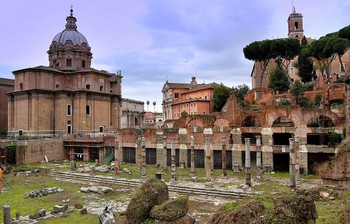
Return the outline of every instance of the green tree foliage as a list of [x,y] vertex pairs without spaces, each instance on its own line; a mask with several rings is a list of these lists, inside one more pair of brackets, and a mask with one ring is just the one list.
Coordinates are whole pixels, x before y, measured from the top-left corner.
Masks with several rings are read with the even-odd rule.
[[263,77],[269,62],[274,56],[274,55],[271,49],[272,49],[272,41],[270,40],[264,40],[262,41],[257,41],[253,42],[245,47],[244,47],[243,51],[245,58],[252,61],[259,62],[261,71],[259,86],[262,86],[262,83]]
[[273,44],[272,46],[273,48],[274,58],[278,59],[281,61],[281,65],[284,69],[287,75],[288,73],[288,68],[291,60],[293,59],[300,54],[301,47],[299,41],[300,40],[288,38],[286,39],[277,39],[273,40]]
[[232,91],[232,89],[228,87],[225,86],[221,83],[220,85],[214,88],[213,99],[213,111],[216,112],[221,111],[222,108],[225,104],[228,98]]
[[241,85],[236,86],[238,87],[233,87],[233,92],[238,99],[242,101],[246,100],[245,99],[245,97],[248,91],[249,91],[249,87],[245,84]]
[[[298,40],[294,39],[286,38],[282,38],[284,39],[280,39],[257,41],[253,42],[245,47],[244,46],[243,52],[246,59],[252,60],[256,62],[259,62],[261,71],[260,78],[259,86],[261,87],[264,74],[271,59],[278,59],[282,61],[282,65],[286,72],[289,65],[290,61],[300,53],[300,45]],[[287,76],[288,80],[290,78]]]
[[298,74],[302,81],[303,82],[310,82],[312,79],[314,71],[313,63],[311,57],[309,49],[307,46],[307,41],[305,37],[305,35],[302,40],[300,55],[299,54],[297,65],[296,67],[298,68]]
[[[320,70],[322,74],[326,74],[328,80],[329,78],[329,67],[333,60],[338,56],[342,67],[341,69],[344,70],[342,63],[341,58],[348,48],[349,48],[350,44],[349,40],[344,38],[339,37],[339,32],[334,32],[336,33],[331,33],[315,41],[310,44],[309,49],[310,55],[316,59]],[[342,35],[346,35],[346,31],[343,31]]]
[[320,94],[316,94],[314,101],[314,105],[315,107],[319,107],[322,99],[322,95]]
[[280,92],[281,93],[282,93],[286,92],[289,88],[289,82],[286,74],[283,68],[279,65],[272,70],[270,74],[270,78],[268,87]]
[[306,90],[304,85],[298,80],[296,80],[291,87],[291,93],[294,97],[298,98],[298,97],[303,95],[305,91]]
[[338,31],[338,35],[340,38],[344,38],[345,39],[350,40],[350,25],[347,26],[343,28]]

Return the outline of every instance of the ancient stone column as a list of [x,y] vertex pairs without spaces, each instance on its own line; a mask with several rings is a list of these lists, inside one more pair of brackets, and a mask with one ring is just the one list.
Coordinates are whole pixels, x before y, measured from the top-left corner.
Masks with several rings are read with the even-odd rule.
[[141,170],[142,166],[142,137],[140,136],[138,136],[137,142],[136,155],[137,159],[136,157],[137,166],[138,170]]
[[211,155],[210,144],[210,140],[209,136],[206,136],[205,139],[205,161],[206,179],[206,187],[208,187],[212,186],[211,179],[212,181],[211,170],[212,169],[211,162]]
[[[89,149],[90,148],[85,148],[87,147],[83,148],[83,160],[84,162],[88,162],[90,160]],[[100,148],[99,151],[100,153]]]
[[262,174],[261,170],[262,172],[261,165],[261,136],[256,136],[256,163],[257,175],[257,179],[260,180],[262,179]]
[[147,175],[146,170],[146,154],[145,141],[145,137],[142,137],[141,144],[141,148],[142,162],[141,175],[142,179],[146,179]]
[[178,138],[179,142],[178,143],[179,149],[179,153],[180,167],[186,168],[188,166],[187,157],[188,150],[187,145],[188,142],[187,137],[187,129],[185,128],[180,128],[178,132]]
[[3,206],[3,210],[4,224],[11,224],[11,211],[10,204],[9,206],[6,202]]
[[169,171],[167,169],[167,147],[166,136],[163,136],[163,150],[162,148],[163,154],[163,159],[162,164],[164,171],[165,172]]
[[[157,131],[156,134],[156,163],[162,167],[163,169],[166,165],[166,160],[164,165],[163,157],[164,159],[163,142],[163,134],[165,134],[161,131]],[[165,155],[166,157],[166,153],[165,151]]]
[[115,142],[114,157],[115,157],[114,160],[114,165],[115,163],[114,172],[115,176],[118,177],[119,175],[119,171],[120,167],[119,163],[118,154],[120,150],[119,147],[120,144],[117,137],[115,137]]
[[194,136],[192,136],[190,137],[191,153],[191,175],[194,176],[195,176],[195,159],[194,144]]
[[262,128],[261,135],[262,133],[262,154],[263,168],[265,172],[270,173],[273,169],[273,150],[272,146],[273,142],[272,134],[273,136],[272,129],[270,128]]
[[300,174],[304,175],[308,174],[308,153],[306,145],[299,145],[298,157],[299,165]]
[[295,165],[295,174],[296,182],[298,181],[300,177],[299,168],[299,161],[298,156],[299,158],[298,154],[299,150],[299,137],[295,137],[294,140],[294,149]]
[[226,148],[226,137],[224,136],[222,136],[222,164],[223,176],[226,177],[227,175],[227,163]]
[[245,184],[250,187],[251,185],[251,169],[250,152],[250,138],[245,138],[245,181],[246,179]]
[[295,148],[294,143],[294,138],[289,138],[289,162],[290,180],[290,187],[295,187],[296,185],[295,167],[295,156],[294,152]]
[[242,158],[241,139],[241,133],[242,135],[240,128],[235,128],[231,130],[232,138],[233,138],[232,153],[232,159],[233,171],[236,172],[240,172],[240,171],[242,167]]
[[175,141],[175,137],[171,137],[171,165],[172,169],[171,174],[171,181],[176,181],[177,177],[176,179],[176,158]]
[[70,161],[75,159],[74,149],[75,148],[71,146],[70,148],[69,146],[69,159]]

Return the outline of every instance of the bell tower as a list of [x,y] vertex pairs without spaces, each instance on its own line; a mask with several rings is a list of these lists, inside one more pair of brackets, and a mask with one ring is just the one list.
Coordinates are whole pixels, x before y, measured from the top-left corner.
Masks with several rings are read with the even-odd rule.
[[303,32],[303,17],[301,13],[297,13],[295,10],[295,7],[293,7],[293,12],[289,15],[288,20],[288,38],[295,38],[300,40],[301,41],[304,35]]

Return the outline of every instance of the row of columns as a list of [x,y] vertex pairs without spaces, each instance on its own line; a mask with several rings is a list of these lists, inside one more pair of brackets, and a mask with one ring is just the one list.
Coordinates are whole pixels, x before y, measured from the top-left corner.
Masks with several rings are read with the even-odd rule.
[[[263,171],[268,172],[272,171],[273,167],[273,151],[271,145],[261,147],[262,140],[261,136],[256,136],[256,166],[257,180],[261,179]],[[211,178],[212,161],[212,147],[211,143],[212,131],[204,132],[205,140],[204,148],[205,152],[206,181],[210,184],[212,177]],[[140,136],[139,135],[136,147],[136,162],[141,172],[143,178],[146,178],[146,161],[145,138]],[[167,139],[160,131],[157,135],[157,143],[156,148],[157,158],[161,158],[159,163],[167,172]],[[291,140],[289,150],[294,159],[298,154],[298,162],[296,166],[295,158],[290,164],[294,164],[291,170],[295,170],[296,173],[299,173],[299,164],[304,162],[304,167],[307,167],[307,151],[300,150],[299,143],[295,144]],[[250,138],[245,138],[245,166],[244,168],[246,176],[246,184],[250,186],[251,184],[251,159],[250,155],[251,151],[250,146]],[[233,144],[232,147],[233,167],[233,171],[238,172],[243,168],[242,159],[242,155],[241,144]],[[171,159],[171,180],[176,181],[175,141],[175,137],[170,137]],[[195,140],[192,135],[190,138],[190,154],[191,161],[189,165],[191,168],[191,175],[195,176]],[[222,136],[221,142],[222,148],[222,164],[223,176],[227,176],[227,170],[226,163],[227,159],[226,150],[226,137]],[[181,142],[179,137],[180,159],[181,160],[187,161],[187,147],[186,142]],[[116,139],[116,149],[115,153],[116,167],[118,164],[118,158],[121,158],[121,143]],[[181,144],[186,146],[185,150],[181,150]],[[181,156],[181,151],[184,151],[185,156]],[[119,171],[119,169],[116,169],[116,176]],[[291,179],[291,185],[295,185],[294,184]]]

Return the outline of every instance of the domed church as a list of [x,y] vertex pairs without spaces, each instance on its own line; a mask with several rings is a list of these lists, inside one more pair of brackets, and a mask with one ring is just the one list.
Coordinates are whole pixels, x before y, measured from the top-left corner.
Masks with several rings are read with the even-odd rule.
[[62,137],[92,135],[101,136],[102,133],[110,133],[115,131],[119,128],[120,120],[121,90],[121,82],[122,78],[120,70],[115,74],[102,70],[98,70],[91,67],[92,54],[90,45],[84,35],[79,32],[76,24],[77,20],[73,15],[73,10],[71,9],[70,14],[66,19],[65,29],[54,36],[48,51],[49,66],[40,66],[21,69],[13,72],[15,79],[15,90],[8,94],[9,117],[8,124],[8,135],[13,136]]

